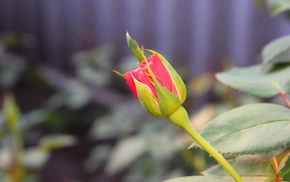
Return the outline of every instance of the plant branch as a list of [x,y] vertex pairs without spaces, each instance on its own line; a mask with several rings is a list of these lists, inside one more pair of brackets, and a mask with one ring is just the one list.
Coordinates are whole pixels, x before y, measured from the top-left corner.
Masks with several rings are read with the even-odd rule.
[[290,106],[290,102],[286,95],[286,93],[282,90],[280,86],[273,81],[272,80],[268,80],[270,84],[272,84],[278,91],[279,89],[279,94],[281,95],[283,99],[286,103],[288,106],[289,108]]
[[285,102],[287,103],[288,107],[290,107],[290,102],[288,98],[285,93],[286,92],[280,92],[280,94]]
[[5,117],[6,123],[10,131],[12,140],[12,156],[9,174],[11,182],[18,182],[22,179],[24,171],[21,160],[22,160],[23,140],[22,133],[19,122],[19,111],[17,106],[12,95],[10,94],[6,94],[8,95],[5,95],[3,108]]
[[269,159],[272,161],[272,164],[275,171],[276,177],[275,178],[275,182],[282,182],[282,181],[281,177],[278,176],[278,172],[279,168],[278,162],[275,156],[274,158]]

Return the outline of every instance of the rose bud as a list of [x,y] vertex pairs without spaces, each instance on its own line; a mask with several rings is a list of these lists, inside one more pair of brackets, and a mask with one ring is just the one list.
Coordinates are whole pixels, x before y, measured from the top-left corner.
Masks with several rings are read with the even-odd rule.
[[[181,78],[165,58],[160,54],[154,51],[148,50],[154,54],[147,58],[144,55],[144,53],[137,45],[133,44],[136,48],[135,52],[131,50],[136,54],[137,58],[143,57],[144,58],[140,63],[137,69],[124,73],[123,76],[125,78],[128,85],[135,96],[144,108],[146,109],[153,115],[162,117],[163,116],[169,116],[179,108],[180,108],[186,97],[186,91],[185,86]],[[127,34],[127,38],[129,46],[132,49],[130,45],[130,41],[134,41]]]
[[186,110],[182,105],[186,97],[186,88],[181,78],[164,57],[160,54],[154,51],[148,50],[154,54],[146,58],[144,54],[144,49],[139,47],[137,43],[132,39],[127,32],[127,40],[129,47],[139,60],[138,68],[122,74],[116,71],[115,72],[119,74],[125,79],[131,90],[142,106],[152,114],[160,117],[167,116],[170,121],[176,125],[184,129],[197,143],[223,166],[236,181],[242,182],[243,180],[231,165],[227,162],[223,156],[210,145],[207,141],[202,138],[192,125]]

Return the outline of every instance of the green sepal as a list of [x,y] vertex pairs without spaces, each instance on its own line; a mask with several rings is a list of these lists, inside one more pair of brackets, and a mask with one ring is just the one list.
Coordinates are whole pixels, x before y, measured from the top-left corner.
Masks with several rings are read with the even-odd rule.
[[181,104],[185,101],[186,97],[186,88],[184,83],[182,79],[176,71],[170,64],[161,54],[157,52],[152,50],[149,50],[145,49],[148,51],[154,53],[152,54],[157,54],[162,61],[164,65],[167,69],[169,73],[172,77],[173,82],[174,82],[179,93],[180,97]]
[[[157,80],[154,81],[154,82],[158,97],[158,101],[161,112],[167,116],[171,114],[178,109],[181,105],[182,104],[178,96],[174,93],[170,91],[166,88],[162,86],[161,86]],[[156,83],[157,81],[158,83]]]
[[179,98],[175,93],[170,91],[165,87],[160,84],[153,73],[152,73],[151,69],[148,69],[151,77],[152,77],[154,85],[155,86],[158,97],[158,102],[161,112],[167,116],[171,114],[177,110],[181,105],[182,104]]
[[124,75],[121,73],[115,70],[110,70],[112,71],[120,76],[125,79]]
[[143,60],[147,57],[144,56],[144,49],[140,49],[140,48],[135,40],[132,39],[128,32],[126,34],[127,43],[132,52],[135,54],[139,61],[140,64],[142,61]]
[[137,94],[138,92],[139,101],[144,108],[150,113],[155,116],[162,117],[166,116],[161,111],[157,101],[155,97],[152,93],[149,87],[140,82],[133,77],[134,82],[136,86]]

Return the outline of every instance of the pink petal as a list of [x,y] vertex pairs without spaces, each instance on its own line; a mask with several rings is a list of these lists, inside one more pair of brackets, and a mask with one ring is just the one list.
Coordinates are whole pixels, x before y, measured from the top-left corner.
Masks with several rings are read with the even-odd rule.
[[150,67],[153,73],[159,82],[159,83],[165,87],[170,91],[174,91],[175,94],[177,94],[177,90],[170,74],[167,69],[164,65],[162,61],[157,54],[153,54],[155,55],[152,55],[148,58]]
[[122,75],[124,76],[129,87],[137,99],[138,99],[138,96],[135,84],[131,74],[131,71],[127,72]]

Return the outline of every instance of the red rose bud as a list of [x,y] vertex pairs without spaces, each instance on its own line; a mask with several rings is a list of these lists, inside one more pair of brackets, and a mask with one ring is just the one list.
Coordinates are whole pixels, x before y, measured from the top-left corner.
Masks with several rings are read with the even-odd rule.
[[[137,52],[137,54],[142,55],[144,58],[139,65],[137,69],[124,73],[123,75],[127,82],[127,83],[135,96],[144,108],[148,110],[152,114],[156,116],[168,116],[177,110],[181,105],[184,101],[186,97],[186,91],[184,83],[180,77],[164,57],[158,53],[153,51],[149,51],[155,54],[147,58],[144,56],[143,52]],[[127,35],[127,39],[129,43],[128,38],[132,38]]]
[[186,97],[186,91],[185,86],[181,78],[164,57],[160,54],[154,51],[148,50],[154,54],[147,58],[145,56],[143,47],[140,49],[137,43],[132,39],[127,32],[127,40],[129,47],[139,60],[138,68],[122,74],[116,71],[114,71],[126,79],[127,83],[135,96],[144,108],[148,110],[152,114],[156,116],[167,116],[170,121],[183,129],[199,144],[225,168],[236,181],[243,181],[229,163],[206,141],[205,141],[193,127],[189,119],[187,112],[182,105]]

